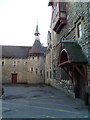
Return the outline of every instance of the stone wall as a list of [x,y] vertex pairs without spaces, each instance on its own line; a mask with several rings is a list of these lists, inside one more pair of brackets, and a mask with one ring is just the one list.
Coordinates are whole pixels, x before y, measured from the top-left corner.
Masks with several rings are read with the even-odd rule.
[[46,55],[46,59],[45,70],[45,83],[49,85],[50,85],[51,78],[50,77],[50,70],[52,75],[51,66],[51,52],[52,51],[48,50]]
[[[6,58],[1,60],[4,61],[4,65],[2,67],[2,83],[11,83],[12,81],[12,74],[18,73],[17,74],[17,83],[26,83],[27,81],[26,75],[27,73],[26,74],[27,70],[26,65],[24,64],[26,60],[27,59],[16,59]],[[16,61],[16,65],[14,67],[13,62]]]
[[27,66],[28,72],[28,83],[33,83],[31,84],[40,83],[44,83],[45,81],[45,57],[43,56],[31,56],[29,57],[28,58],[28,68]]
[[[77,40],[82,48],[82,49],[86,56],[89,62],[88,69],[88,78],[90,81],[90,54],[89,56],[90,52],[90,41],[89,43],[90,39],[90,2],[86,3],[87,2],[67,2],[66,4],[67,20],[67,24],[61,29],[59,34],[58,34],[52,30],[51,38],[52,44],[52,49],[50,54],[52,54],[52,60],[51,60],[52,62],[52,72],[54,68],[56,71],[56,79],[53,78],[53,72],[52,75],[52,85],[56,87],[63,88],[63,90],[67,89],[65,90],[69,92],[72,94],[73,94],[73,86],[71,81],[69,79],[68,81],[68,77],[66,77],[67,79],[62,79],[62,73],[64,74],[61,69],[62,68],[58,68],[57,65],[59,53],[60,47],[60,40],[64,40],[62,39],[69,40]],[[83,24],[83,34],[82,38],[78,39],[77,36],[77,24],[79,20],[81,20]],[[55,65],[55,69],[53,66],[53,65]]]
[[[1,59],[0,62],[1,64],[0,65],[2,69],[2,74],[1,72],[2,76],[2,83],[12,83],[12,74],[17,74],[17,83],[35,83],[33,84],[38,83],[44,83],[45,81],[45,57],[43,56],[33,56],[33,57],[29,57],[26,59],[13,59],[9,58]],[[13,65],[13,62],[16,61],[16,65]],[[2,67],[2,61],[4,61],[4,65]],[[33,68],[33,70],[31,73],[31,68]],[[34,57],[34,59],[32,58]],[[37,72],[36,70],[37,68]]]

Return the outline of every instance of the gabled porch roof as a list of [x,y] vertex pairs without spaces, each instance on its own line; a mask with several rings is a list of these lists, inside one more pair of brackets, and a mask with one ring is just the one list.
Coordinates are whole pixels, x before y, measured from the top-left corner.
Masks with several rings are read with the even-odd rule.
[[[73,82],[73,68],[76,69],[76,70],[85,81],[86,86],[88,84],[87,71],[87,64],[88,62],[86,57],[81,47],[77,41],[75,40],[64,40],[62,41],[61,42],[60,51],[58,61],[58,67],[61,67],[69,76],[72,80]],[[68,72],[72,72],[72,76],[70,73]],[[82,68],[80,67],[81,65],[82,67]]]
[[84,63],[88,63],[87,59],[83,51],[82,50],[81,46],[79,44],[76,40],[62,40],[61,43],[60,52],[58,62],[58,66],[65,65],[71,65],[71,63],[78,63],[79,64]]

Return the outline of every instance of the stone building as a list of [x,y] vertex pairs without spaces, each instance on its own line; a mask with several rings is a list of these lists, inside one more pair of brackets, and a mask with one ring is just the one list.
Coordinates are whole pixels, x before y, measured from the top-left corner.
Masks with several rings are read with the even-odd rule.
[[[51,78],[48,79],[48,75],[46,73],[46,78],[45,82],[61,89],[66,92],[67,92],[75,97],[77,97],[83,99],[85,98],[86,93],[87,93],[90,80],[90,2],[64,2],[66,1],[62,2],[58,1],[57,2],[50,0],[48,5],[53,7],[52,8],[51,28],[51,34],[49,33],[48,35],[50,39],[47,47],[48,51],[46,55],[46,72],[51,70]],[[48,64],[50,64],[52,65],[48,67]]]
[[[45,76],[45,57],[46,47],[42,46],[39,38],[40,32],[39,34],[38,28],[38,24],[36,27],[35,36],[35,40],[33,46],[0,46],[0,50],[2,50],[2,54],[0,58],[0,65],[2,68],[2,73],[0,72],[1,75],[0,76],[2,75],[2,83],[33,83],[31,84],[38,83],[44,83],[45,79],[44,80]],[[1,80],[1,76],[0,78]]]

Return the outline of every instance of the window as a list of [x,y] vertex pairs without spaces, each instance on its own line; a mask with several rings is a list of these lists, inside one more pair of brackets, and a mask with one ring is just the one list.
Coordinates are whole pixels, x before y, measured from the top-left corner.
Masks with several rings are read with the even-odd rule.
[[80,22],[77,27],[78,31],[78,38],[81,38],[82,36],[82,24]]
[[24,65],[27,65],[27,61],[26,62],[25,60]]
[[52,12],[51,25],[52,29],[58,34],[64,25],[66,25],[66,2],[53,2],[53,5],[51,5],[52,7]]
[[15,66],[16,66],[16,61],[13,61],[12,65]]
[[6,62],[2,61],[2,67],[6,64],[4,63]]
[[56,71],[54,69],[53,73],[53,77],[55,80],[56,76]]
[[40,70],[40,73],[42,77],[42,70]]
[[33,72],[33,68],[31,68],[31,74]]
[[37,73],[37,67],[36,69],[36,75]]
[[84,24],[82,19],[79,19],[76,23],[76,40],[80,39],[80,37],[81,39],[84,33]]
[[62,11],[66,11],[66,3],[64,2],[60,2],[60,10]]

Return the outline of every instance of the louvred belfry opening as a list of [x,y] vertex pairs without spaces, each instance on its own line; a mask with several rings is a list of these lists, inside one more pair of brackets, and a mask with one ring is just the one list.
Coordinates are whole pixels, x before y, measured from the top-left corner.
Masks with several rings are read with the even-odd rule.
[[60,0],[57,0],[55,3],[55,0],[52,2],[52,0],[50,0],[49,4],[47,5],[52,6],[52,13],[51,26],[53,30],[57,33],[59,33],[62,28],[66,23],[66,2],[60,2]]

